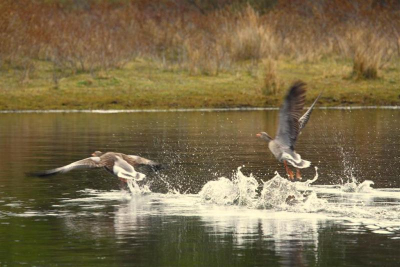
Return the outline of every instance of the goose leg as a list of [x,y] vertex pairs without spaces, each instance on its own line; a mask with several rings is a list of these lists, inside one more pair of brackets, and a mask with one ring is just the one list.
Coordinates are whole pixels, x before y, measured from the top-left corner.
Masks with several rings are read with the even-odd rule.
[[300,174],[300,169],[296,169],[296,177],[298,180],[302,180],[301,173]]
[[294,178],[294,175],[290,168],[288,166],[286,161],[284,159],[284,165],[288,175],[291,180],[295,179]]
[[126,190],[128,189],[127,184],[127,183],[126,179],[120,178],[119,177],[120,182],[119,183],[119,188],[122,190]]

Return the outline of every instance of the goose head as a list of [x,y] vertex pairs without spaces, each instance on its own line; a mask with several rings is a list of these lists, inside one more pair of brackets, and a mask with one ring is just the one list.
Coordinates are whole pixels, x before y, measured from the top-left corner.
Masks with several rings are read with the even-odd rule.
[[273,140],[271,136],[270,136],[265,132],[261,132],[257,134],[256,135],[256,136],[266,141],[267,142],[271,142],[269,141]]
[[96,151],[91,154],[93,157],[99,157],[104,153],[100,151]]

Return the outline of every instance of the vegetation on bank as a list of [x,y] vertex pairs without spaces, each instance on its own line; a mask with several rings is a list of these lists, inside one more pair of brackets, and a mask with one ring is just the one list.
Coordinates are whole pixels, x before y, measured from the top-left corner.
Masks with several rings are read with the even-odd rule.
[[0,109],[74,109],[238,107],[277,106],[289,83],[299,78],[310,84],[309,101],[321,90],[326,90],[321,101],[324,105],[397,105],[400,101],[400,5],[398,1],[354,0],[313,1],[209,0],[107,0],[48,0],[44,1],[24,0],[4,0],[0,4]]
[[347,75],[352,68],[351,62],[320,61],[319,63],[298,63],[291,61],[280,61],[277,67],[276,74],[279,78],[279,90],[273,94],[265,94],[265,71],[260,68],[250,68],[235,72],[223,72],[216,76],[198,75],[194,76],[184,70],[165,70],[157,63],[146,60],[137,59],[129,63],[123,68],[100,72],[93,75],[89,73],[79,73],[61,78],[56,88],[51,80],[52,74],[51,66],[46,62],[37,63],[36,75],[22,85],[15,74],[11,71],[0,76],[0,110],[29,109],[142,109],[165,108],[190,108],[213,107],[217,108],[236,107],[254,107],[277,106],[281,103],[282,97],[290,83],[298,78],[307,82],[309,86],[307,100],[309,105],[321,90],[325,90],[318,105],[328,106],[349,105],[400,105],[400,66],[386,70],[381,74],[384,78],[372,80],[356,80]]

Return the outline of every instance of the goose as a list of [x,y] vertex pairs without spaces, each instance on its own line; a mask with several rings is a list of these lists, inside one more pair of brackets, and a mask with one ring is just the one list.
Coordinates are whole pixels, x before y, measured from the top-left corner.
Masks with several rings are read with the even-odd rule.
[[112,152],[108,152],[104,153],[100,151],[95,151],[91,156],[91,157],[80,160],[61,167],[36,173],[33,175],[41,177],[59,174],[60,173],[65,173],[74,170],[90,169],[99,168],[105,168],[107,171],[116,176],[122,181],[126,183],[128,179],[129,180],[140,181],[146,178],[144,174],[136,171],[135,167],[145,166],[149,167],[153,170],[158,170],[162,168],[162,165],[158,163],[148,159],[139,156],[133,155],[128,155],[121,153]]
[[308,110],[301,116],[304,105],[306,92],[306,84],[301,81],[296,81],[290,87],[279,112],[279,123],[276,135],[274,139],[265,132],[259,132],[256,136],[266,141],[271,152],[279,162],[283,162],[287,173],[290,179],[294,180],[294,175],[288,165],[289,164],[296,168],[296,178],[301,181],[301,174],[299,169],[308,168],[312,162],[302,159],[301,157],[295,150],[295,145],[298,136],[309,120],[314,107],[323,92],[321,92]]

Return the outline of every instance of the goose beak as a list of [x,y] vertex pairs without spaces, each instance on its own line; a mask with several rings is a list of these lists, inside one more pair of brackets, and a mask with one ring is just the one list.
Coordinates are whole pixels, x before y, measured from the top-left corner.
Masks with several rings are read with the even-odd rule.
[[259,133],[255,135],[258,137],[261,137],[261,134]]
[[95,153],[92,153],[91,156],[95,157],[96,156]]

